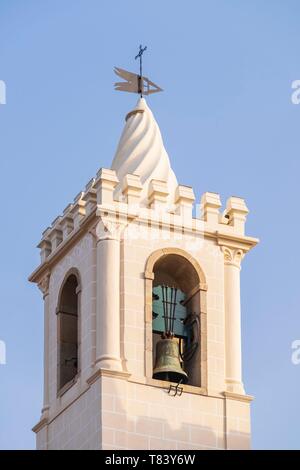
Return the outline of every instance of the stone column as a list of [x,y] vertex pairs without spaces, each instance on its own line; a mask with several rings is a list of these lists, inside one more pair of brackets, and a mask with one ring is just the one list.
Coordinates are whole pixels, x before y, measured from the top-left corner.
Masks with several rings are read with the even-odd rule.
[[241,261],[243,257],[243,251],[239,249],[234,249],[223,246],[222,250],[224,254],[224,270],[225,324],[226,366],[226,387],[227,391],[240,394],[245,394],[242,379],[241,325],[240,290],[240,277]]
[[112,222],[102,221],[96,226],[97,244],[97,289],[96,312],[96,363],[99,368],[121,371],[122,369],[120,354],[120,247],[119,224]]
[[50,273],[46,273],[38,285],[39,288],[43,294],[44,304],[44,385],[43,400],[42,417],[46,417],[48,412],[49,406],[49,289]]

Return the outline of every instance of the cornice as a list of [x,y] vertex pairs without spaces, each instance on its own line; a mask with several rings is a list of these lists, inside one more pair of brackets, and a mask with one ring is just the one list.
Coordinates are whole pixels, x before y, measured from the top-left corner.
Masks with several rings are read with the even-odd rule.
[[109,377],[118,378],[124,380],[128,380],[131,375],[130,373],[122,371],[119,371],[107,369],[101,368],[103,369],[99,369],[90,376],[87,380],[88,385],[92,385],[95,382],[101,377]]
[[[260,241],[256,238],[240,235],[230,230],[226,227],[225,231],[206,229],[207,223],[200,219],[192,218],[188,224],[184,225],[184,220],[176,214],[171,213],[167,213],[156,214],[152,209],[146,208],[142,208],[128,211],[128,206],[124,203],[117,203],[115,204],[98,204],[90,214],[83,218],[80,226],[65,239],[38,267],[29,277],[29,281],[39,283],[47,272],[51,272],[51,268],[89,231],[93,229],[98,219],[106,219],[107,221],[118,222],[122,224],[130,223],[136,219],[141,224],[147,225],[151,220],[151,227],[156,227],[161,229],[165,228],[182,231],[182,227],[184,226],[184,235],[201,236],[205,239],[215,240],[220,247],[225,246],[231,248],[244,250],[242,252],[248,252]],[[218,224],[217,228],[222,228],[222,224]]]
[[257,238],[246,236],[241,236],[234,233],[231,234],[217,231],[215,237],[219,246],[223,246],[231,248],[238,250],[239,248],[245,252],[249,251],[259,243],[259,239]]
[[250,395],[246,395],[234,393],[235,392],[224,391],[223,394],[226,399],[230,399],[240,401],[249,403],[253,401],[254,399],[254,397]]
[[43,417],[45,418],[41,418],[39,422],[34,426],[33,425],[32,431],[35,433],[37,433],[48,424],[48,418]]

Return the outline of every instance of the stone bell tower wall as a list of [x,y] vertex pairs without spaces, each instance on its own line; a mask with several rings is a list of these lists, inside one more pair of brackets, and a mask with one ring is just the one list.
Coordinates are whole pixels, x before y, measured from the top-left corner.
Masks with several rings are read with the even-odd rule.
[[[101,169],[96,176],[44,233],[39,246],[41,250],[41,264],[29,279],[38,283],[44,297],[45,335],[44,366],[44,404],[40,421],[35,427],[38,448],[57,449],[85,448],[130,449],[248,448],[250,444],[250,397],[245,395],[241,374],[239,287],[240,263],[244,256],[258,241],[244,235],[244,223],[248,211],[242,198],[230,198],[222,215],[219,211],[221,205],[219,196],[213,193],[204,193],[201,202],[201,214],[194,218],[193,211],[194,195],[191,188],[178,185],[176,192],[176,204],[170,209],[167,205],[168,192],[164,182],[153,180],[149,187],[149,198],[147,207],[139,205],[141,186],[138,175],[127,175],[122,184],[123,201],[115,201],[114,193],[118,180],[114,171]],[[201,331],[199,372],[200,386],[184,385],[182,395],[174,397],[168,394],[169,383],[152,379],[152,288],[156,264],[162,257],[175,256],[189,264],[197,275],[199,282],[192,285],[190,301],[200,316]],[[70,272],[78,274],[79,318],[79,368],[77,376],[61,391],[57,386],[58,346],[57,306],[62,284]],[[176,272],[178,282],[189,282],[185,270]]]

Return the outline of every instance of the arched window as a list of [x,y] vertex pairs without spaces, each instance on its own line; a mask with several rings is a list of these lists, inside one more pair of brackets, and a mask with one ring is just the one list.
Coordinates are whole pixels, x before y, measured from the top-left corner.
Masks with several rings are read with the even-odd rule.
[[65,281],[61,290],[57,312],[58,318],[58,390],[60,390],[67,384],[72,382],[75,378],[79,369],[79,286],[78,277],[74,274],[70,274]]
[[[166,349],[157,348],[157,343],[168,336],[167,330],[171,328],[171,335],[174,341],[178,341],[179,357],[179,365],[188,377],[182,377],[183,381],[191,385],[201,386],[201,336],[200,325],[201,321],[200,308],[200,281],[197,271],[188,259],[178,254],[171,253],[161,256],[156,262],[153,268],[152,301],[152,332],[153,378],[174,381],[178,380],[178,374],[173,374],[172,370],[177,367],[175,362],[175,367],[172,357],[168,356],[170,349],[165,343]],[[166,355],[158,360],[156,356],[157,351]],[[172,371],[169,373],[159,372],[165,370],[166,366]],[[173,313],[174,317],[173,322],[169,317]]]

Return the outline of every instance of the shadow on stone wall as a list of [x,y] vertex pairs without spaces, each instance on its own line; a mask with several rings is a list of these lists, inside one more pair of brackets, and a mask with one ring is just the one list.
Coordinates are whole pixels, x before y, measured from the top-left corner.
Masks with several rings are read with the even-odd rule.
[[[170,397],[170,407],[158,402],[157,405],[152,402],[147,403],[140,401],[138,395],[134,404],[127,403],[128,411],[124,406],[127,400],[119,397],[120,389],[116,390],[110,389],[111,404],[108,399],[109,395],[105,393],[105,404],[101,416],[101,439],[100,448],[108,450],[122,450],[126,449],[137,450],[187,450],[232,449],[249,449],[250,434],[229,429],[226,434],[226,425],[224,416],[210,414],[196,410],[189,409],[185,420],[177,419],[182,417],[182,409],[179,414],[181,397]],[[200,425],[192,424],[188,419],[190,413],[196,414]],[[216,422],[212,427],[203,423],[208,419]],[[167,390],[160,390],[167,394]],[[161,417],[154,416],[161,413]]]

